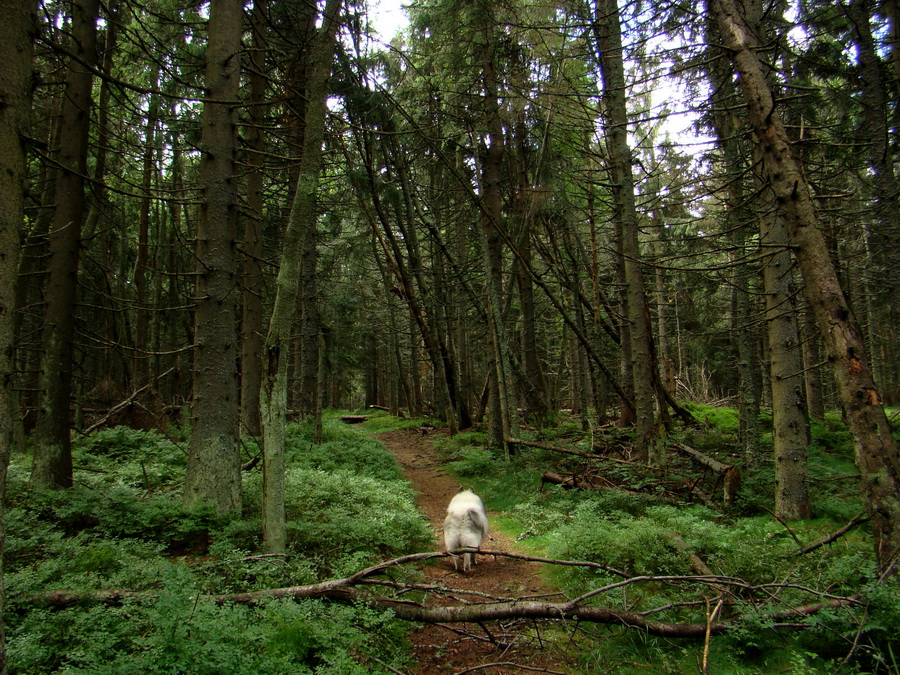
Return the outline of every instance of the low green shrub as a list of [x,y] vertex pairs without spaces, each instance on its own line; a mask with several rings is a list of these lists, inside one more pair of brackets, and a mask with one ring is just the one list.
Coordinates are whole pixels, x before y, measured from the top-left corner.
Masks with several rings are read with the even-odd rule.
[[[245,512],[222,518],[205,505],[185,506],[175,485],[184,475],[184,453],[178,445],[157,434],[120,428],[101,431],[75,442],[76,486],[69,490],[41,491],[30,488],[27,456],[17,455],[9,471],[5,568],[10,611],[6,617],[10,673],[320,673],[345,674],[395,671],[405,663],[407,626],[371,609],[314,602],[272,601],[253,607],[215,604],[201,599],[204,594],[241,592],[313,583],[328,575],[345,576],[381,559],[435,546],[429,526],[413,505],[412,495],[393,456],[363,431],[326,419],[323,444],[313,444],[311,425],[290,425],[288,431],[287,504],[291,549],[286,557],[260,555],[260,470],[245,473]],[[30,596],[55,589],[89,592],[100,588],[143,591],[149,595],[114,608],[87,602],[59,610],[42,609]],[[258,450],[252,439],[244,442],[250,456]]]
[[367,430],[374,433],[382,433],[399,430],[419,429],[424,425],[436,427],[444,426],[444,423],[437,419],[407,418],[396,417],[382,411],[377,411],[368,413],[368,419],[364,422],[363,427]]
[[[348,574],[385,557],[392,557],[434,546],[433,536],[427,522],[415,506],[408,485],[401,481],[386,481],[341,471],[327,472],[315,469],[291,468],[286,475],[286,509],[290,550],[316,562],[326,574]],[[261,475],[246,480],[248,507],[255,512],[260,506],[257,495],[261,493]]]
[[484,447],[469,446],[462,449],[458,452],[459,459],[449,463],[451,470],[456,474],[463,477],[468,477],[488,475],[492,468],[492,466],[498,459],[492,451]]
[[286,433],[286,450],[288,464],[294,467],[325,471],[343,470],[385,480],[399,480],[402,475],[399,465],[393,455],[385,450],[379,442],[356,427],[347,425],[335,419],[326,419],[323,423],[322,439],[320,443],[314,442],[314,430],[309,423],[288,425]]
[[461,432],[451,437],[441,437],[435,438],[432,442],[434,448],[437,449],[443,459],[453,460],[461,457],[462,453],[474,448],[483,448],[487,446],[487,436],[484,432],[469,430],[470,431]]
[[709,427],[717,429],[721,431],[736,432],[739,427],[739,414],[736,408],[721,406],[713,406],[699,403],[689,402],[685,402],[682,406],[696,418],[706,423]]
[[10,674],[35,673],[152,674],[220,675],[226,673],[255,675],[300,674],[347,675],[389,672],[383,664],[402,666],[406,647],[403,629],[388,615],[366,609],[316,602],[271,602],[255,607],[234,604],[220,606],[197,598],[204,591],[192,586],[185,574],[176,572],[165,577],[155,601],[129,602],[121,607],[96,606],[62,612],[35,610],[14,625],[8,635]]

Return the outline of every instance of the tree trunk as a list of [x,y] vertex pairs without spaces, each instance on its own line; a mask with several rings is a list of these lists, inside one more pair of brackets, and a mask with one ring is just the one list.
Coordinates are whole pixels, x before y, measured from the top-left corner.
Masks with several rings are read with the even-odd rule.
[[287,376],[290,351],[291,326],[301,272],[300,261],[307,233],[317,215],[316,204],[325,132],[326,106],[341,0],[327,0],[322,23],[310,52],[311,64],[307,90],[308,102],[304,117],[304,139],[294,198],[285,231],[274,304],[265,341],[263,362],[264,372],[260,393],[260,402],[264,449],[263,536],[266,549],[271,552],[284,552],[287,544],[284,501],[285,461],[285,432],[288,387]]
[[820,372],[821,360],[820,337],[815,322],[815,317],[807,307],[802,314],[802,325],[805,385],[808,409],[811,417],[821,420],[825,417],[825,408],[822,379]]
[[[784,520],[807,518],[812,514],[808,493],[807,447],[810,441],[808,414],[803,373],[803,362],[795,299],[792,263],[783,219],[778,212],[760,215],[760,242],[768,256],[763,265],[763,277],[766,307],[770,381],[772,404],[775,471],[775,514]],[[774,204],[770,199],[764,198],[762,204]]]
[[318,228],[314,217],[308,226],[301,255],[301,269],[299,283],[299,291],[301,312],[299,380],[299,403],[298,408],[302,417],[319,419],[323,411],[318,394],[318,337],[321,331],[317,277],[318,259]]
[[93,75],[90,69],[97,63],[97,24],[100,0],[77,0],[73,5],[73,58],[68,68],[63,106],[56,183],[56,201],[50,238],[50,258],[45,295],[47,299],[43,343],[40,414],[36,431],[31,480],[34,485],[42,487],[70,487],[73,481],[70,433],[70,401],[72,392],[73,348],[75,333],[75,315],[82,227],[85,215],[85,178],[87,171]]
[[[111,202],[107,194],[107,181],[110,174],[116,171],[119,157],[112,149],[113,126],[110,120],[112,87],[110,77],[103,77],[100,82],[96,108],[97,113],[93,179],[90,193],[91,201],[84,228],[84,239],[98,238],[103,252],[103,267],[107,270],[112,251],[111,237],[115,229],[107,226],[107,217],[111,210]],[[116,64],[118,35],[124,12],[119,0],[114,0],[108,3],[106,11],[106,27],[102,50],[101,69],[104,74],[111,75]],[[115,311],[113,298],[116,294],[108,290],[95,301],[101,313],[96,325],[110,344],[118,344],[117,326],[121,313]],[[128,379],[128,362],[116,350],[108,349],[103,352],[100,367],[102,381],[109,383]],[[116,378],[116,373],[120,373],[125,376]],[[106,282],[110,278],[107,271]]]
[[[110,154],[112,130],[109,121],[111,90],[110,80],[104,77],[100,83],[97,107],[97,137],[94,168],[91,207],[85,222],[85,233],[88,238],[94,236],[102,225],[109,205],[106,193],[107,165]],[[113,0],[107,6],[106,27],[102,56],[101,69],[104,74],[111,75],[116,61],[119,24],[122,19],[122,12],[119,0]]]
[[7,673],[7,657],[5,635],[6,597],[2,566],[5,537],[5,500],[7,473],[10,455],[15,443],[14,402],[12,395],[14,320],[19,251],[24,225],[24,204],[26,169],[26,139],[29,135],[32,87],[32,56],[36,25],[35,20],[35,3],[30,0],[20,0],[5,5],[4,20],[0,26],[0,63],[4,64],[0,72],[0,119],[0,675]]
[[184,492],[188,502],[207,501],[221,514],[241,509],[241,485],[239,437],[239,410],[235,290],[238,284],[236,251],[238,204],[236,184],[236,107],[239,95],[242,5],[238,0],[213,0],[210,6],[209,33],[206,60],[206,92],[209,100],[204,104],[202,122],[200,180],[202,198],[196,248],[198,267],[195,318],[194,390],[192,406],[192,429]]
[[889,58],[894,90],[894,94],[893,98],[900,96],[900,4],[895,0],[885,0],[882,6],[885,15],[888,19],[890,25],[887,40],[887,44],[889,48]]
[[774,191],[777,205],[782,214],[803,275],[805,296],[815,316],[838,389],[838,393],[855,446],[856,459],[872,524],[876,556],[883,565],[892,560],[900,544],[900,463],[882,403],[871,376],[858,324],[848,305],[822,233],[817,226],[817,218],[809,188],[801,166],[795,156],[781,119],[775,110],[775,100],[755,51],[759,45],[732,0],[710,0],[709,8],[716,20],[725,45],[729,50],[747,106],[754,138],[763,156],[763,170]]
[[[590,244],[591,309],[591,317],[590,328],[587,333],[593,341],[599,344],[602,323],[601,314],[604,305],[603,296],[600,289],[599,268],[599,260],[600,248],[597,236],[597,230],[595,208],[595,198],[594,181],[589,181],[587,187],[587,214]],[[610,387],[602,385],[599,369],[592,359],[587,359],[591,375],[592,391],[597,425],[602,426],[608,422],[608,394]],[[589,156],[588,163],[588,169],[593,170],[594,160],[590,158],[592,134],[587,137],[586,144],[586,152]],[[623,410],[631,410],[623,401],[622,406]]]
[[654,379],[653,338],[641,264],[631,151],[627,139],[628,124],[624,70],[624,59],[618,6],[616,0],[596,0],[593,26],[597,47],[597,58],[602,71],[603,93],[608,118],[606,124],[607,142],[612,175],[615,214],[622,233],[622,250],[626,290],[626,319],[629,325],[631,374],[634,390],[637,461],[658,461],[650,456],[650,442],[654,429]]
[[[865,180],[872,186],[874,199],[868,200],[867,205],[873,212],[876,229],[867,223],[860,234],[867,258],[868,274],[863,275],[862,301],[865,309],[867,348],[875,382],[885,391],[892,385],[897,386],[892,377],[884,377],[890,366],[881,356],[883,346],[894,338],[892,331],[880,329],[885,325],[891,325],[887,315],[900,294],[898,271],[900,267],[900,249],[897,245],[897,239],[900,234],[900,189],[895,172],[892,148],[893,129],[888,117],[892,114],[888,96],[889,88],[884,76],[887,70],[879,54],[872,30],[871,17],[875,4],[869,0],[853,0],[842,5],[853,26],[859,58],[859,81],[861,92],[859,99],[862,109],[860,133],[867,150],[867,160],[872,175]],[[872,287],[874,278],[884,290],[877,294]]]
[[[151,267],[149,263],[150,222],[153,197],[151,192],[154,172],[154,159],[159,111],[158,94],[150,93],[149,98],[142,162],[142,181],[138,223],[138,246],[134,269],[133,281],[136,298],[136,310],[133,341],[133,384],[139,386],[149,382],[151,371],[149,353],[153,351],[150,345],[149,326],[150,311],[148,305],[147,273]],[[158,86],[158,72],[151,79],[151,88],[155,90]]]
[[502,313],[502,238],[499,229],[502,222],[502,197],[500,189],[503,180],[502,164],[505,151],[503,126],[500,114],[498,84],[494,61],[497,49],[494,24],[489,23],[482,30],[484,42],[481,46],[482,66],[482,80],[487,118],[488,145],[481,176],[481,196],[484,206],[482,213],[482,241],[485,276],[490,394],[489,403],[489,444],[494,447],[506,447],[505,439],[515,435],[515,403]]
[[[539,355],[536,313],[533,284],[528,271],[531,264],[532,250],[531,241],[532,229],[539,198],[529,179],[528,164],[526,113],[523,98],[515,103],[515,117],[514,142],[516,173],[515,188],[512,200],[512,211],[517,223],[519,249],[522,255],[522,264],[515,265],[516,282],[520,303],[520,331],[523,392],[526,404],[526,411],[533,423],[542,428],[546,422],[549,412],[546,383]],[[547,146],[542,151],[548,155],[552,152]],[[550,144],[549,133],[544,145]],[[524,83],[518,82],[518,86],[524,88]]]
[[264,281],[262,272],[264,203],[263,190],[263,179],[265,140],[263,125],[265,120],[266,66],[267,41],[265,36],[268,5],[268,0],[254,0],[251,18],[252,48],[250,55],[249,89],[250,93],[246,138],[248,149],[247,157],[250,168],[247,179],[247,212],[244,222],[243,244],[244,248],[242,297],[241,344],[241,426],[244,433],[257,437],[261,434],[259,395],[262,375],[263,319],[263,303]]
[[[739,146],[740,123],[731,110],[738,94],[735,90],[730,64],[724,64],[716,55],[721,53],[715,47],[720,41],[715,23],[709,18],[706,25],[710,64],[708,73],[712,89],[713,120],[717,141],[722,156],[723,190],[726,207],[724,230],[731,233],[731,241],[738,252],[746,249],[749,238],[753,237],[751,216],[748,212],[744,186],[747,167]],[[757,337],[753,313],[756,309],[752,301],[751,278],[756,275],[744,265],[735,265],[731,282],[733,291],[730,333],[737,365],[739,404],[739,435],[745,462],[750,465],[761,461],[759,422],[760,402],[757,349]]]
[[[429,358],[433,365],[436,396],[442,403],[443,416],[448,425],[448,431],[451,436],[459,432],[459,414],[457,408],[455,367],[447,345],[448,341],[442,330],[438,310],[424,311],[424,313],[418,322]],[[414,191],[406,159],[401,149],[392,139],[387,139],[396,162],[403,196],[403,209],[398,206],[397,222],[402,232],[409,262],[408,270],[420,293],[429,286],[423,274],[424,266],[416,228],[417,216],[412,202]]]

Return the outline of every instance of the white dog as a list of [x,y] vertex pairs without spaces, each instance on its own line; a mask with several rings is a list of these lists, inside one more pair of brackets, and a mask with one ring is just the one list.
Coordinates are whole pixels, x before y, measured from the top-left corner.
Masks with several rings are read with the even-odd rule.
[[[454,496],[449,505],[444,523],[444,535],[445,547],[448,552],[461,548],[479,548],[483,538],[487,533],[488,523],[483,503],[480,497],[470,489],[460,491]],[[467,552],[463,554],[463,572],[469,572],[474,562],[474,553]],[[454,569],[458,570],[458,556],[453,555]]]

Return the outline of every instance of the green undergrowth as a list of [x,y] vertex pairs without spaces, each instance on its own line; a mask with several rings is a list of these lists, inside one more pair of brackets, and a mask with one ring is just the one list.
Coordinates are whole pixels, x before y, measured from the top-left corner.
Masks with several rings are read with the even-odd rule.
[[[877,579],[871,535],[866,525],[857,527],[830,544],[803,555],[796,555],[800,545],[817,541],[847,523],[862,507],[850,438],[838,416],[832,416],[811,425],[810,468],[814,518],[785,526],[771,516],[775,477],[769,461],[744,470],[744,479],[736,505],[716,510],[660,489],[646,472],[614,461],[595,464],[599,490],[568,490],[540,481],[545,470],[565,476],[585,473],[591,463],[544,449],[519,446],[508,461],[502,451],[487,449],[485,434],[469,432],[437,442],[445,461],[460,480],[473,486],[494,513],[491,526],[515,537],[519,551],[564,560],[588,561],[606,566],[609,571],[571,566],[546,567],[546,580],[572,598],[608,587],[591,598],[591,603],[616,609],[647,613],[648,618],[666,624],[705,624],[723,588],[684,579],[698,574],[693,555],[726,580],[726,602],[719,617],[736,623],[732,630],[710,641],[708,671],[726,673],[900,673],[896,650],[892,646],[900,641],[900,584]],[[658,638],[634,629],[581,623],[572,636],[586,672],[644,673],[649,669],[667,673],[696,673],[702,653],[703,639]],[[737,463],[735,411],[692,406],[692,412],[710,425],[706,430],[691,429],[689,444],[728,463]],[[621,431],[608,439],[583,436],[570,427],[531,433],[535,440],[584,452],[621,441]],[[859,595],[867,604],[829,609],[779,622],[772,612],[815,604],[826,598]],[[699,471],[673,453],[669,457],[678,471],[699,477]],[[646,577],[645,581],[622,584],[623,578]],[[687,442],[684,432],[676,432],[671,439]]]
[[418,429],[425,425],[437,427],[445,426],[442,422],[438,420],[430,418],[407,418],[395,417],[384,411],[378,410],[370,410],[365,413],[367,418],[363,426],[369,431],[375,433],[382,433],[391,431],[413,429]]
[[[322,442],[317,445],[311,425],[289,425],[287,436],[288,469],[286,479],[289,549],[287,557],[262,556],[260,534],[261,469],[244,472],[244,512],[233,517],[217,517],[209,507],[183,505],[179,492],[184,476],[186,444],[171,436],[122,428],[105,429],[74,442],[75,488],[62,491],[38,491],[28,487],[29,457],[14,456],[9,473],[5,572],[10,611],[6,614],[10,673],[379,673],[403,667],[409,653],[405,625],[371,609],[314,601],[267,601],[252,607],[235,604],[214,605],[200,596],[301,585],[348,575],[378,561],[435,547],[428,523],[414,506],[411,492],[394,457],[361,428],[347,426],[330,414],[324,421]],[[149,595],[114,607],[85,601],[61,610],[42,606],[33,595],[62,589],[82,593],[104,589],[143,591]],[[259,451],[252,439],[244,439],[245,462]]]

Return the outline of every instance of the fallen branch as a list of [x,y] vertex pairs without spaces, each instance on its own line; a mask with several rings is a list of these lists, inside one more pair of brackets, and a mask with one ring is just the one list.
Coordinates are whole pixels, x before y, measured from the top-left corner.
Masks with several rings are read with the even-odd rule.
[[557,446],[520,439],[509,438],[504,441],[508,444],[513,444],[567,454],[588,459],[594,459],[606,462],[611,462],[625,465],[636,468],[641,468],[664,473],[671,473],[671,471],[665,467],[659,467],[646,464],[640,464],[629,460],[625,460],[594,453],[588,453]]
[[714,502],[698,485],[685,482],[686,487],[692,492],[697,495],[702,502],[709,508],[716,511],[721,511],[721,507]]
[[547,471],[541,476],[542,490],[545,483],[559,485],[565,489],[584,489],[598,491],[605,489],[614,489],[624,493],[634,495],[640,493],[624,488],[601,476],[583,476],[575,475],[565,478],[555,473]]
[[[678,534],[673,532],[668,534],[669,541],[676,550],[687,558],[692,568],[697,574],[708,577],[716,575],[713,571],[687,544]],[[716,590],[723,590],[721,586]]]
[[547,450],[553,452],[572,455],[583,458],[615,463],[634,468],[644,469],[661,473],[679,475],[669,467],[663,467],[646,464],[637,463],[631,460],[621,459],[600,454],[583,452],[564,447],[551,445],[532,441],[528,441],[521,439],[509,438],[505,440],[506,443]]
[[791,555],[796,556],[803,555],[834,541],[849,531],[855,526],[868,521],[870,519],[867,515],[867,511],[865,509],[859,513],[845,525],[831,533],[803,547]]
[[681,443],[673,443],[671,447],[687,455],[700,464],[721,475],[724,482],[724,494],[726,504],[732,504],[736,495],[740,482],[740,470],[735,466],[723,463],[696,450],[688,446]]
[[102,417],[83,431],[83,435],[89,435],[91,432],[107,423],[109,419],[122,410],[133,404],[138,396],[153,385],[157,381],[164,377],[174,370],[174,366],[157,376],[150,382],[132,392],[130,396],[114,406]]
[[720,474],[724,474],[731,470],[734,466],[723,463],[696,450],[688,446],[681,443],[673,443],[672,447],[686,454],[699,463],[707,467]]
[[[704,639],[708,635],[719,635],[738,624],[739,620],[691,623],[669,623],[648,619],[644,614],[605,607],[579,605],[574,602],[560,603],[525,601],[513,601],[446,607],[427,607],[415,602],[397,600],[373,595],[346,585],[347,580],[337,580],[315,585],[235,594],[202,596],[201,599],[222,605],[231,603],[254,605],[264,599],[276,598],[307,599],[328,599],[344,603],[364,603],[381,610],[390,610],[399,619],[423,623],[474,623],[516,619],[575,620],[634,628],[659,637]],[[135,600],[156,597],[153,593],[127,591],[98,591],[90,593],[76,593],[57,591],[43,595],[42,599],[52,607],[66,607],[76,602],[91,601],[118,604],[127,599]],[[847,598],[831,600],[769,613],[763,618],[773,621],[802,618],[824,610],[854,604],[854,599]]]
[[[527,618],[534,619],[573,620],[629,627],[662,637],[703,639],[723,633],[740,622],[740,618],[692,623],[670,623],[648,619],[652,611],[640,613],[583,603],[601,593],[639,582],[692,582],[711,585],[715,588],[725,585],[741,588],[754,588],[738,580],[713,576],[631,577],[565,602],[552,602],[518,599],[457,606],[429,607],[417,602],[379,596],[355,587],[368,578],[403,564],[448,556],[443,551],[410,555],[383,562],[348,577],[309,585],[221,595],[204,595],[198,599],[222,605],[231,603],[253,605],[268,599],[327,599],[344,603],[364,603],[382,610],[389,610],[400,619],[424,623],[475,623]],[[156,598],[158,593],[150,591],[98,590],[82,592],[56,591],[17,597],[18,601],[28,600],[56,608],[65,608],[75,603],[90,602],[117,605],[127,600],[138,601]],[[824,601],[769,613],[762,617],[774,622],[805,617],[827,608],[834,608],[860,603],[857,598],[828,596]],[[480,554],[501,556],[557,564],[594,567],[626,576],[599,563],[555,560],[496,551],[480,550]]]
[[763,509],[783,526],[787,532],[797,545],[798,547],[802,547],[803,545],[799,538],[787,522],[773,511],[767,508],[763,507]]
[[598,459],[603,459],[603,455],[592,454],[561,447],[521,439],[509,438],[505,440],[506,444],[518,445],[528,447],[547,450],[560,453],[572,455],[585,458]]

